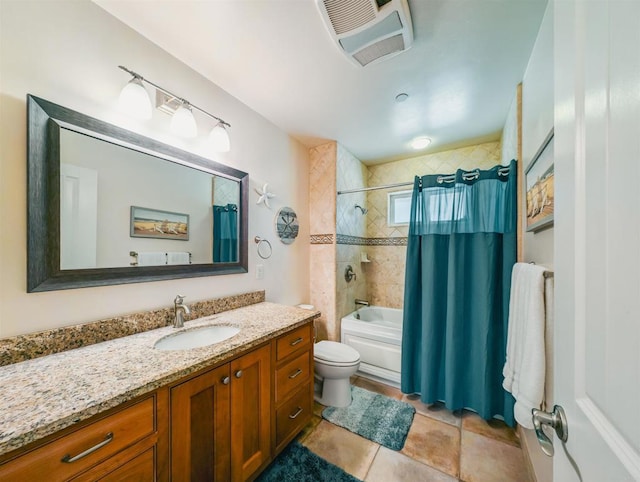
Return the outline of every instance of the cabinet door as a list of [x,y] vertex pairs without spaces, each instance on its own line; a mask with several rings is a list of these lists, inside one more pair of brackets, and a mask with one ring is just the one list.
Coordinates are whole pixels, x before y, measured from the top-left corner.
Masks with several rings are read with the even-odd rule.
[[212,481],[227,482],[230,478],[230,422],[229,418],[230,402],[229,365],[227,364],[174,387],[171,391],[171,472],[173,481]]
[[231,481],[244,481],[248,479],[259,469],[269,462],[271,447],[270,392],[271,384],[270,345],[253,351],[231,362],[231,397],[232,401],[231,412],[231,453],[232,466]]

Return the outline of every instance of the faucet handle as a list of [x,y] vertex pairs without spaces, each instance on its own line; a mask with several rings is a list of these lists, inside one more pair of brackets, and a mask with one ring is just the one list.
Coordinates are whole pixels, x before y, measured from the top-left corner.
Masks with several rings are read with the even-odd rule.
[[175,305],[179,305],[183,303],[185,298],[185,296],[184,295],[180,295],[178,294],[175,299],[174,302]]

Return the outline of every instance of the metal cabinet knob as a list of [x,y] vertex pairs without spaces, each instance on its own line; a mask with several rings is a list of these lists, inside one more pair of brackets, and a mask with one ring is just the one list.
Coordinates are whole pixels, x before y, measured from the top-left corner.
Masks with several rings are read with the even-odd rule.
[[221,381],[223,383],[221,384],[228,385],[230,382],[230,377],[228,376],[224,376],[226,377],[223,377]]
[[236,378],[240,378],[242,376],[243,372],[242,370],[238,370],[237,372],[236,370],[235,376]]
[[536,409],[532,409],[532,419],[538,441],[542,450],[547,456],[554,456],[554,448],[552,442],[543,431],[542,426],[547,425],[551,426],[560,440],[565,443],[568,439],[568,427],[565,412],[561,406],[555,405],[551,413]]

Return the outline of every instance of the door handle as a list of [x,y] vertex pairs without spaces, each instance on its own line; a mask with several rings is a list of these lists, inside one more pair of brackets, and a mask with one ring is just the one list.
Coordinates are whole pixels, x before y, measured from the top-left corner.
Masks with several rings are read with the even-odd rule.
[[543,452],[550,457],[554,455],[554,449],[552,441],[547,437],[542,428],[543,425],[548,425],[554,429],[557,436],[563,442],[568,441],[568,427],[565,412],[561,406],[555,405],[551,413],[536,409],[532,409],[532,419],[538,441]]

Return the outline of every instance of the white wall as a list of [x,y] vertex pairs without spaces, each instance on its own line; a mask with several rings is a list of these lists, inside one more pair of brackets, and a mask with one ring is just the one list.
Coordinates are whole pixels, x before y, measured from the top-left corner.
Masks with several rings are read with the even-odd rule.
[[[522,91],[522,145],[523,165],[525,169],[529,164],[553,126],[554,106],[553,83],[553,10],[550,2],[547,8],[524,76]],[[524,260],[553,267],[553,228],[536,233],[526,233],[524,241]]]
[[[554,108],[553,77],[553,3],[549,2],[523,79],[522,96],[522,134],[523,164],[525,170],[553,126]],[[552,268],[554,263],[554,252],[553,248],[554,230],[552,228],[536,233],[525,232],[524,245],[524,261],[530,261]],[[552,480],[553,465],[551,458],[545,456],[539,448],[534,432],[530,430],[521,430],[523,449],[528,453],[538,482],[548,482]],[[548,300],[547,313],[547,377],[545,385],[547,406],[553,406],[553,355],[552,351],[553,343],[553,298]],[[547,280],[546,294],[553,294],[553,280]],[[522,205],[523,213],[526,208]],[[527,217],[523,215],[525,222]]]
[[[303,146],[258,114],[87,0],[27,2],[2,0],[0,7],[0,223],[3,227],[0,237],[0,337],[3,337],[139,311],[169,306],[177,293],[186,294],[187,302],[261,289],[266,290],[268,300],[289,304],[309,300],[308,221],[303,214],[308,212],[308,152]],[[26,294],[26,106],[25,97],[28,92],[56,103],[213,159],[249,173],[251,181],[249,208],[249,274],[242,274]],[[129,79],[118,67],[123,64],[229,122],[232,148],[229,154],[211,156],[199,141],[182,141],[168,134],[169,117],[159,112],[147,123],[132,121],[115,111],[119,91]],[[299,239],[287,247],[277,241],[274,232],[274,214],[282,205],[289,205],[301,214]],[[266,182],[275,194],[271,210],[255,204],[256,198],[253,188]],[[273,256],[268,260],[259,260],[252,239],[257,235],[270,239],[273,245]],[[212,125],[207,119],[196,114],[203,139]],[[255,268],[258,261],[265,266],[265,280],[255,280]]]

